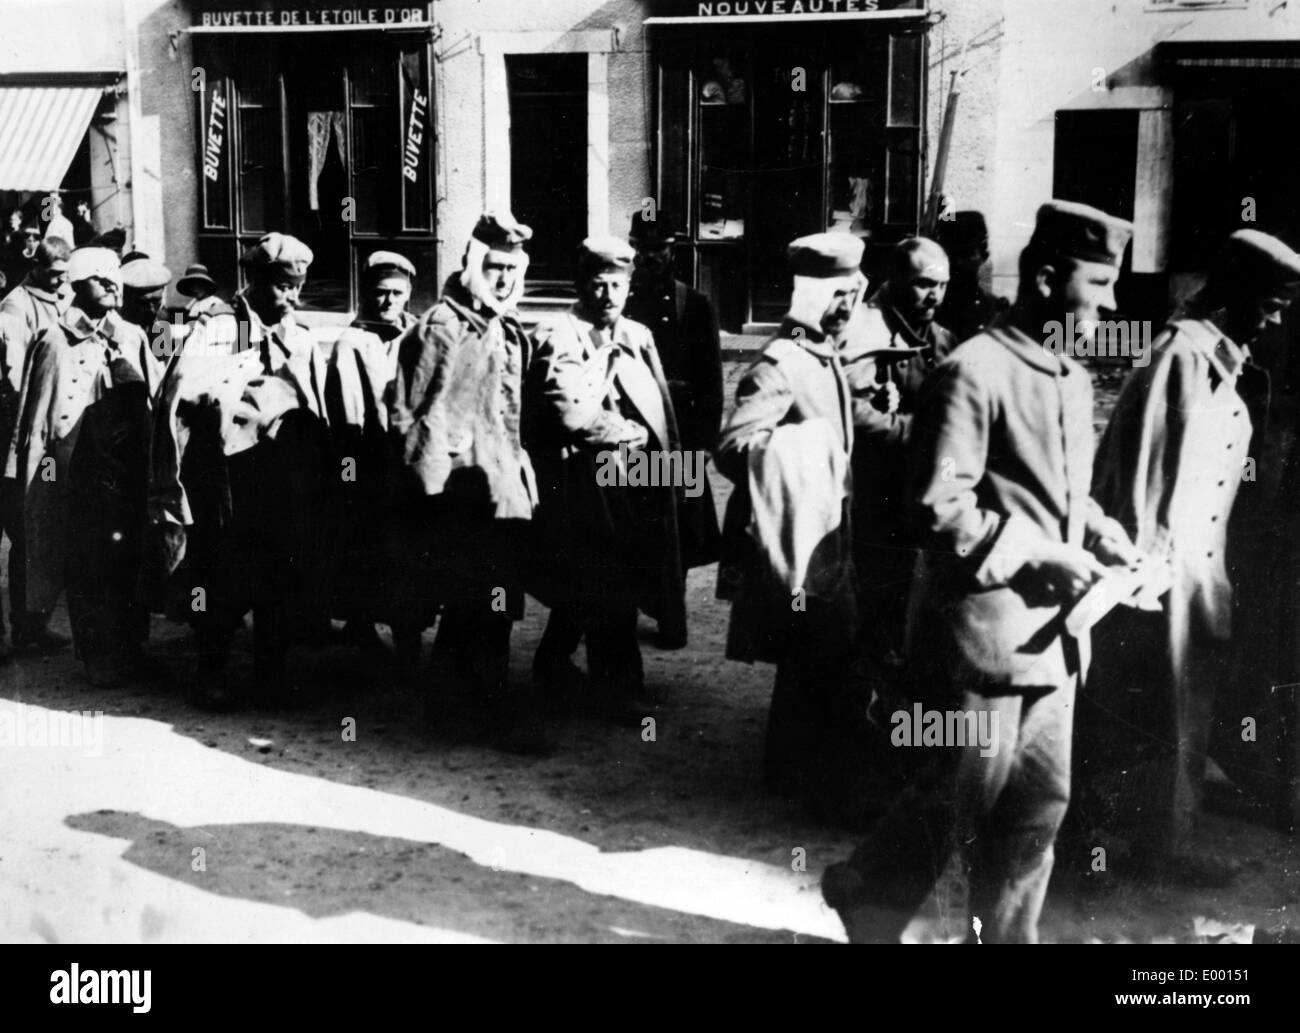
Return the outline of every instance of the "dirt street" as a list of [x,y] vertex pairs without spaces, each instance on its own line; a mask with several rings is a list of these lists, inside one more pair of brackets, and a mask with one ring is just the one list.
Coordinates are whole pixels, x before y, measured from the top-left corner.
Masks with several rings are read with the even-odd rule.
[[[25,655],[0,671],[0,729],[49,727],[51,711],[104,711],[97,748],[0,741],[0,940],[88,941],[449,940],[632,942],[649,940],[811,942],[844,939],[838,920],[822,905],[816,883],[825,866],[848,855],[856,834],[822,826],[762,792],[758,767],[773,670],[723,660],[727,610],[713,598],[716,568],[693,571],[689,581],[690,645],[677,653],[657,651],[643,620],[648,681],[671,701],[658,719],[653,739],[585,717],[556,717],[548,727],[559,749],[546,759],[519,758],[477,744],[472,721],[452,715],[421,722],[424,692],[402,689],[343,645],[291,654],[291,667],[309,693],[310,705],[294,712],[199,713],[185,704],[183,684],[136,685],[112,692],[89,688],[69,652],[43,659]],[[1052,889],[1041,930],[1045,941],[1249,940],[1296,937],[1300,863],[1295,842],[1268,829],[1259,813],[1240,806],[1235,817],[1208,815],[1205,842],[1229,849],[1246,867],[1232,889],[1216,891],[1138,885],[1114,871]],[[154,648],[181,678],[193,656],[190,632],[154,618]],[[523,682],[546,612],[532,601],[515,634],[512,675]],[[239,635],[236,677],[247,676],[252,658],[248,632]],[[733,386],[743,366],[732,362],[727,377]],[[916,923],[916,936],[935,935],[925,923]],[[69,631],[62,607],[54,627]]]

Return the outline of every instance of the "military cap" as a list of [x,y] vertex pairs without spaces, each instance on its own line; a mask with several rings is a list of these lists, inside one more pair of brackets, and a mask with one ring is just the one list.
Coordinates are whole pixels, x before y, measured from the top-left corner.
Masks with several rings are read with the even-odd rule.
[[985,219],[981,211],[957,211],[951,220],[940,218],[935,224],[936,235],[939,243],[947,250],[964,250],[969,248],[987,244],[989,235]]
[[1276,237],[1256,230],[1244,229],[1235,232],[1228,237],[1218,261],[1218,273],[1234,285],[1248,289],[1262,296],[1270,294],[1293,299],[1300,293],[1300,255]]
[[214,294],[218,290],[217,285],[210,275],[206,265],[195,263],[187,267],[183,276],[177,283],[177,291],[183,296],[192,296],[196,287],[205,287]]
[[509,211],[502,212],[488,212],[481,215],[471,235],[494,251],[513,251],[522,250],[522,245],[532,237],[532,228],[518,222]]
[[580,246],[578,263],[580,275],[587,276],[602,272],[613,271],[627,271],[631,269],[635,256],[633,248],[626,242],[611,235],[598,235],[586,238]]
[[121,283],[120,263],[115,252],[105,247],[86,246],[74,250],[69,257],[67,272],[68,282],[74,283],[94,277],[101,277],[110,279],[116,283]]
[[381,250],[371,253],[366,259],[363,271],[363,280],[370,283],[392,275],[401,275],[413,281],[417,273],[412,263],[403,256],[395,252]]
[[136,256],[128,260],[124,259],[121,268],[121,280],[124,287],[143,292],[155,290],[166,286],[171,281],[171,272],[167,267],[139,252],[132,252]]
[[1038,209],[1036,226],[1029,244],[1060,257],[1107,264],[1118,268],[1133,231],[1133,224],[1086,204],[1051,199]]
[[671,217],[660,210],[648,218],[642,208],[633,213],[629,238],[634,246],[662,247],[676,242],[678,235]]
[[314,258],[314,254],[308,246],[293,236],[273,231],[265,235],[244,253],[239,262],[252,275],[266,276],[275,273],[285,273],[296,279],[305,279],[308,268]]
[[831,231],[812,234],[798,238],[788,245],[788,256],[791,273],[796,276],[820,278],[839,277],[859,272],[865,246],[861,239],[849,233]]

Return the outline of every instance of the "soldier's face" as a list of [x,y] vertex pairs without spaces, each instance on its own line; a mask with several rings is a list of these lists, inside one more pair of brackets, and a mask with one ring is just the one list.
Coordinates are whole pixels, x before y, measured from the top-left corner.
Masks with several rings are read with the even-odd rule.
[[107,312],[119,308],[121,300],[121,288],[115,280],[107,277],[93,276],[73,284],[74,302],[91,318],[99,318]]
[[595,323],[599,326],[607,328],[613,325],[622,313],[627,299],[630,278],[626,272],[603,272],[585,279],[581,293],[585,307]]
[[269,322],[277,322],[286,318],[294,312],[298,305],[301,291],[303,285],[301,281],[296,282],[292,277],[283,274],[274,276],[255,285],[251,292],[254,306],[263,318],[270,317]]
[[494,298],[502,302],[507,301],[514,291],[520,275],[521,263],[517,253],[490,250],[484,258],[482,269],[483,277]]
[[67,280],[67,262],[63,260],[56,260],[47,267],[38,264],[31,271],[32,280],[37,288],[53,293],[57,293]]
[[1260,297],[1246,297],[1240,306],[1230,307],[1228,313],[1229,325],[1228,332],[1238,344],[1249,344],[1255,342],[1270,328],[1281,324],[1283,315],[1292,302],[1289,298],[1272,296]]
[[135,324],[145,328],[151,327],[157,318],[163,302],[163,288],[145,292],[132,291],[124,296],[122,311],[123,317]]
[[411,285],[405,276],[393,276],[382,278],[368,288],[366,294],[366,308],[371,319],[394,325],[400,325],[411,294]]
[[[1046,267],[1052,271],[1045,281],[1053,303],[1061,316],[1073,315],[1076,332],[1081,332],[1089,340],[1095,335],[1097,323],[1104,313],[1114,312],[1116,306],[1114,287],[1118,277],[1118,270],[1110,264],[1075,260],[1067,272],[1064,267],[1068,264],[1062,261],[1059,268]],[[1044,281],[1040,273],[1040,285]]]
[[835,291],[820,321],[821,328],[828,338],[839,339],[846,330],[860,291],[856,286],[846,285]]
[[666,276],[672,267],[673,259],[673,245],[656,246],[652,245],[637,246],[635,262],[638,270],[649,276],[656,277]]
[[913,256],[911,273],[901,286],[895,301],[903,311],[904,316],[915,326],[927,325],[933,321],[935,313],[945,297],[950,275],[947,261],[932,260],[927,263],[919,255]]

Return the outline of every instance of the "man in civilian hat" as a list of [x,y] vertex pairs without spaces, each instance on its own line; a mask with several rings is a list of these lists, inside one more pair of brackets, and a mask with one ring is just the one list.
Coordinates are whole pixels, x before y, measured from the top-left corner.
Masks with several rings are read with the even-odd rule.
[[[1300,255],[1276,238],[1255,230],[1240,230],[1229,236],[1203,288],[1153,342],[1150,362],[1126,380],[1100,445],[1093,495],[1122,522],[1142,551],[1171,568],[1172,585],[1157,614],[1127,614],[1104,625],[1106,649],[1097,651],[1109,677],[1097,679],[1086,700],[1093,735],[1080,741],[1081,763],[1094,790],[1107,776],[1124,806],[1109,801],[1134,834],[1135,861],[1163,877],[1221,885],[1232,877],[1231,867],[1191,847],[1194,821],[1200,802],[1217,691],[1230,684],[1239,699],[1249,688],[1233,678],[1232,651],[1234,592],[1230,561],[1232,532],[1240,530],[1233,506],[1240,489],[1246,507],[1254,489],[1252,430],[1262,433],[1267,403],[1266,375],[1252,363],[1251,349],[1300,294]],[[1151,678],[1138,713],[1129,713],[1134,678]],[[1140,737],[1128,744],[1138,755],[1122,758],[1116,750],[1133,728],[1141,728]],[[1243,552],[1270,553],[1266,535],[1243,543]],[[1260,644],[1267,676],[1275,677],[1271,645]],[[1134,770],[1151,772],[1140,780],[1141,794],[1128,792]],[[1265,609],[1275,609],[1277,593],[1258,585],[1271,598]],[[1265,575],[1280,588],[1276,565]]]
[[[713,306],[706,297],[673,276],[675,233],[670,215],[659,209],[650,217],[641,209],[632,216],[630,240],[637,253],[625,315],[651,329],[673,400],[683,448],[697,453],[711,453],[720,428],[723,403],[723,385],[719,329]],[[707,474],[702,472],[701,493],[685,497],[679,514],[684,569],[707,565],[718,560],[720,539],[716,510]],[[686,626],[660,627],[660,644],[672,648],[686,645]]]
[[73,505],[73,457],[88,409],[129,376],[145,383],[148,394],[159,381],[161,370],[142,331],[117,315],[121,294],[120,269],[116,255],[106,249],[86,247],[71,253],[66,274],[73,290],[73,303],[58,322],[37,336],[27,358],[27,372],[5,474],[14,479],[21,496],[26,576],[21,616],[15,611],[14,644],[46,650],[66,645],[67,640],[48,628],[49,616],[65,586],[69,588],[70,609],[79,655],[90,663],[93,651],[80,640],[77,586],[66,581],[70,569],[68,547],[77,511]]
[[859,238],[839,231],[800,237],[788,246],[793,285],[790,307],[779,328],[738,384],[735,407],[722,428],[715,455],[719,471],[736,485],[726,511],[717,595],[733,603],[725,655],[734,661],[775,663],[776,673],[766,739],[764,770],[766,788],[819,808],[837,791],[845,737],[851,737],[847,677],[857,634],[855,590],[852,571],[850,518],[854,408],[839,353],[867,281],[859,269],[865,245]]
[[533,467],[521,437],[523,387],[532,348],[515,309],[523,294],[532,230],[505,211],[482,214],[468,240],[461,269],[447,277],[439,302],[401,340],[390,412],[391,429],[400,454],[399,486],[404,523],[398,538],[409,555],[404,567],[425,583],[398,594],[412,599],[411,610],[424,609],[420,619],[431,623],[432,604],[441,603],[442,615],[433,649],[438,679],[491,711],[493,742],[516,752],[532,752],[546,745],[533,722],[528,699],[508,683],[510,637],[514,622],[523,616],[525,569],[531,549],[531,523],[538,496]]
[[980,272],[989,259],[988,229],[983,214],[977,211],[957,211],[951,220],[941,219],[936,222],[936,236],[948,257],[951,273],[947,291],[935,315],[935,320],[949,330],[958,342],[966,340],[987,327],[995,317],[1009,307],[1009,301],[985,291],[980,282]]
[[599,705],[612,720],[639,724],[653,707],[644,698],[644,674],[637,634],[638,608],[668,629],[684,625],[685,587],[678,533],[678,505],[682,490],[657,478],[649,485],[631,471],[638,459],[681,454],[672,400],[650,330],[623,315],[634,257],[633,248],[614,237],[585,239],[580,249],[576,284],[580,298],[568,312],[538,330],[526,397],[527,443],[538,473],[543,543],[538,552],[554,565],[539,591],[553,611],[533,665],[537,676],[553,688],[564,688],[577,635],[586,635],[589,680]]
[[276,232],[265,235],[240,258],[250,285],[233,298],[233,314],[220,314],[189,336],[171,360],[154,409],[149,488],[151,603],[195,624],[199,650],[198,704],[217,709],[237,702],[224,673],[234,633],[251,607],[254,611],[254,675],[262,699],[291,699],[283,660],[290,641],[321,635],[328,619],[327,514],[340,474],[332,466],[325,396],[326,365],[310,333],[292,318],[313,254],[295,237]]
[[335,615],[346,620],[348,639],[365,649],[377,649],[380,644],[374,626],[376,620],[390,621],[396,616],[382,613],[392,600],[385,588],[384,571],[392,468],[388,438],[388,394],[396,374],[399,337],[415,323],[407,308],[416,269],[406,257],[390,251],[377,251],[368,256],[362,270],[361,311],[337,339],[328,364],[326,400],[335,447],[344,473],[340,487],[340,535],[335,578]]
[[[825,900],[841,914],[851,939],[896,938],[950,861],[969,879],[969,916],[979,916],[982,942],[1036,942],[1039,917],[1053,866],[1054,840],[1069,803],[1074,695],[1089,670],[1088,630],[1064,621],[1075,601],[1111,566],[1127,566],[1139,557],[1123,528],[1088,497],[1093,455],[1092,388],[1085,368],[1044,346],[1045,337],[1068,316],[1087,327],[1114,304],[1113,288],[1132,225],[1087,205],[1053,200],[1040,207],[1034,232],[1020,259],[1020,293],[1006,320],[960,346],[936,369],[924,391],[912,433],[917,451],[915,501],[928,536],[912,605],[913,664],[930,659],[921,707],[954,713],[971,735],[953,736],[940,751],[939,795],[922,806],[907,797],[896,804],[848,862],[831,866],[822,880]],[[922,738],[898,725],[892,741],[903,749]]]
[[934,318],[949,285],[949,262],[942,248],[929,238],[910,237],[896,244],[890,257],[887,278],[868,303],[856,311],[841,356],[860,415],[853,456],[855,569],[859,580],[865,647],[880,676],[892,677],[902,672],[907,602],[919,539],[906,493],[913,421],[926,375],[957,345],[954,336]]
[[[34,252],[34,264],[23,280],[0,301],[0,455],[7,455],[18,420],[19,406],[30,367],[26,358],[34,342],[44,333],[54,328],[67,307],[66,280],[70,250],[67,242],[48,238],[37,245]],[[22,492],[16,479],[0,478],[0,533],[10,537],[9,588],[12,615],[20,624],[26,565],[22,535]],[[0,664],[10,657],[0,608]]]
[[196,263],[187,267],[184,274],[177,283],[176,289],[179,294],[192,300],[186,305],[185,314],[187,321],[197,321],[223,304],[218,294],[218,286],[205,265]]

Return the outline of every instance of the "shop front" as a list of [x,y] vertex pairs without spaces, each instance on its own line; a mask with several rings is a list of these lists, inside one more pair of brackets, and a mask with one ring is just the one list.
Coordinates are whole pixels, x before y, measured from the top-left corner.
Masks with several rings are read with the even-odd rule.
[[866,269],[875,270],[884,248],[918,229],[923,195],[928,14],[923,0],[787,0],[787,2],[651,2],[647,20],[654,91],[656,205],[683,235],[677,268],[716,302],[724,329],[738,331],[779,321],[790,294],[784,248],[796,236],[833,228],[852,233],[867,243]]
[[238,255],[262,234],[276,229],[300,237],[314,250],[315,259],[301,302],[303,309],[343,313],[357,308],[358,270],[369,252],[383,248],[405,254],[420,270],[413,310],[432,305],[437,288],[432,55],[433,30],[428,5],[368,8],[213,3],[193,8],[193,82],[196,98],[196,163],[200,188],[198,254],[220,284],[231,290],[239,285]]

